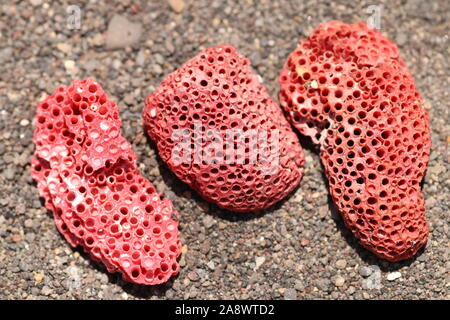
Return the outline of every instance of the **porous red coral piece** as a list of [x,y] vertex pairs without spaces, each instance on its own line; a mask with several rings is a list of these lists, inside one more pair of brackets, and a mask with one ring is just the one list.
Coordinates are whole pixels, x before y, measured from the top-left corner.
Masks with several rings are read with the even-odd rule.
[[303,134],[311,137],[314,142],[320,145],[320,154],[328,178],[331,195],[345,222],[364,246],[379,256],[388,260],[396,261],[412,257],[426,243],[428,232],[423,197],[419,187],[428,163],[431,144],[428,115],[422,104],[422,99],[415,86],[414,80],[398,53],[397,46],[378,32],[361,23],[349,25],[338,21],[332,21],[320,25],[307,39],[300,41],[298,47],[290,55],[280,75],[280,101],[292,124]]
[[[147,132],[152,140],[156,142],[161,157],[178,177],[197,191],[201,196],[223,208],[238,212],[262,210],[282,199],[298,185],[303,173],[304,156],[297,137],[284,117],[281,110],[270,97],[258,77],[251,72],[249,60],[238,52],[232,46],[226,45],[204,50],[165,78],[158,89],[147,97],[143,117]],[[228,150],[226,141],[235,131],[234,152],[232,143]],[[204,155],[194,150],[185,151],[195,144]]]
[[136,283],[153,285],[165,282],[179,271],[177,259],[180,253],[177,213],[168,199],[162,199],[150,182],[141,175],[136,166],[136,157],[129,144],[120,134],[121,123],[117,106],[109,100],[100,85],[91,78],[80,81],[76,81],[69,87],[62,86],[38,105],[36,116],[36,126],[33,140],[36,146],[35,154],[32,160],[32,175],[38,184],[39,193],[46,201],[46,208],[52,211],[58,228],[72,246],[81,245],[94,260],[102,262],[109,272],[121,272],[125,280]]

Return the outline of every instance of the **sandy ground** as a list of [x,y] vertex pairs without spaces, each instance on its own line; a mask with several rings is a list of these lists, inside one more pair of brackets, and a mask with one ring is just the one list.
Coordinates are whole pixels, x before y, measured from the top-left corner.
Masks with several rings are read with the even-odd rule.
[[[169,299],[191,298],[212,299],[220,298],[261,299],[449,299],[450,274],[449,247],[450,138],[449,117],[449,57],[450,1],[403,1],[361,2],[352,6],[345,1],[236,1],[184,0],[186,6],[171,8],[166,1],[90,1],[75,8],[76,1],[12,1],[2,0],[0,7],[0,299],[132,299],[136,298]],[[330,203],[325,177],[317,153],[303,140],[306,156],[306,172],[300,186],[288,199],[260,215],[229,213],[205,202],[180,181],[162,164],[143,133],[140,116],[145,96],[157,87],[162,78],[204,47],[230,42],[251,59],[254,70],[260,74],[274,98],[278,90],[277,77],[287,55],[318,23],[333,19],[349,22],[368,21],[381,8],[370,5],[382,5],[380,20],[382,32],[399,45],[402,56],[412,71],[431,117],[432,153],[423,188],[431,234],[427,246],[416,258],[399,263],[390,263],[378,259],[357,244]],[[44,208],[30,174],[29,164],[34,147],[31,141],[36,103],[60,85],[88,76],[96,79],[120,106],[124,134],[137,153],[142,171],[182,214],[180,227],[184,253],[181,259],[181,273],[165,285],[146,287],[123,282],[118,274],[108,275],[102,265],[92,262],[81,250],[71,248],[58,232],[49,213]],[[114,15],[124,16],[131,24],[114,26],[112,31],[131,28],[140,38],[132,44],[133,37],[106,37],[108,25]],[[79,26],[75,15],[80,9]]]

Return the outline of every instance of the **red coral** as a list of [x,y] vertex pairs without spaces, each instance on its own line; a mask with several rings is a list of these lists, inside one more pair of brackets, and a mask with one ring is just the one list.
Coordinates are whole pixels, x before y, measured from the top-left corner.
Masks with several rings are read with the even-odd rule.
[[426,243],[428,232],[423,197],[419,186],[427,166],[431,145],[428,115],[422,104],[421,97],[415,86],[413,77],[398,54],[397,47],[385,37],[361,23],[350,25],[337,21],[332,21],[321,25],[291,53],[280,75],[281,91],[279,96],[282,106],[288,114],[290,122],[303,134],[308,136],[320,146],[320,153],[327,175],[331,194],[347,225],[366,248],[385,259],[396,261],[411,257]]
[[136,157],[129,144],[120,134],[121,122],[116,104],[108,99],[100,85],[90,78],[80,81],[75,81],[70,87],[62,86],[38,105],[36,116],[36,126],[33,140],[36,146],[35,154],[32,160],[32,176],[38,184],[39,193],[46,201],[46,207],[54,213],[55,222],[58,228],[72,246],[82,246],[94,260],[103,262],[109,272],[121,272],[125,280],[136,283],[153,285],[164,282],[179,271],[177,259],[180,253],[177,213],[168,199],[161,200],[151,183],[141,176],[136,166]]
[[204,50],[166,78],[158,89],[147,97],[143,114],[144,122],[149,135],[156,143],[161,157],[178,177],[197,191],[207,200],[217,204],[223,208],[238,212],[262,210],[282,199],[298,185],[303,173],[304,156],[301,147],[289,124],[256,75],[251,72],[249,60],[239,53],[231,46],[220,46]]

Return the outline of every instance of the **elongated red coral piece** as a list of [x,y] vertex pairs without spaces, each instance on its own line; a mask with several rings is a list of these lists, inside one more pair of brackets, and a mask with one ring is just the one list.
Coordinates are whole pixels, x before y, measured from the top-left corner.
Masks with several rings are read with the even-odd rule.
[[125,281],[151,285],[164,282],[179,272],[177,258],[180,254],[180,243],[178,233],[178,215],[167,198],[162,200],[151,183],[140,174],[136,165],[136,157],[129,144],[120,134],[121,122],[116,104],[109,100],[100,85],[91,78],[80,81],[76,81],[70,86],[61,86],[50,96],[38,104],[36,115],[36,126],[33,139],[36,148],[32,161],[32,176],[38,184],[39,193],[46,201],[46,207],[53,212],[56,226],[72,246],[81,246],[94,260],[102,262],[109,272],[121,272]]
[[143,117],[147,132],[152,140],[156,142],[161,157],[178,177],[197,191],[201,196],[223,208],[238,212],[262,210],[282,199],[298,185],[303,173],[304,156],[297,137],[284,117],[281,110],[270,97],[258,77],[251,72],[249,60],[238,52],[231,46],[225,45],[204,50],[166,78],[158,89],[147,97]]
[[365,247],[380,257],[393,261],[411,258],[427,241],[428,227],[425,217],[424,199],[421,193],[420,184],[428,163],[431,145],[428,115],[422,104],[422,99],[415,86],[414,80],[405,64],[399,56],[397,46],[378,32],[361,23],[349,25],[338,21],[332,21],[320,25],[307,39],[300,41],[298,47],[290,55],[280,75],[281,90],[279,96],[281,104],[288,115],[290,121],[301,133],[310,137],[320,148],[320,154],[328,178],[331,195],[346,224]]

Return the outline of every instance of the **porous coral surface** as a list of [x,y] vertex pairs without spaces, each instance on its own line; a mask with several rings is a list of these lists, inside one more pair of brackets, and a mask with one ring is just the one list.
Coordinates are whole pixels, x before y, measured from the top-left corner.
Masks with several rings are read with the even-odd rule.
[[109,99],[99,84],[90,78],[80,81],[75,81],[71,86],[59,86],[54,93],[38,104],[36,115],[36,126],[33,139],[36,147],[32,162],[32,176],[38,184],[39,193],[46,201],[46,208],[53,212],[56,226],[72,246],[81,246],[94,260],[103,262],[109,272],[121,272],[125,281],[152,285],[164,282],[179,271],[177,259],[180,253],[180,242],[178,236],[178,220],[177,213],[168,199],[162,199],[150,182],[141,175],[136,166],[136,157],[129,144],[120,134],[121,125],[117,105]]
[[257,75],[251,72],[249,60],[231,46],[225,45],[207,49],[201,52],[174,72],[166,77],[159,88],[147,97],[143,114],[145,126],[149,135],[156,143],[161,157],[178,177],[197,191],[201,196],[223,208],[238,212],[253,211],[265,209],[287,196],[300,182],[303,173],[304,155],[296,136],[277,105],[270,97]]
[[326,171],[331,195],[346,224],[360,241],[362,245],[381,257],[394,262],[412,257],[427,241],[428,229],[420,184],[428,164],[431,144],[428,115],[422,104],[422,99],[416,88],[413,78],[398,52],[397,46],[377,31],[362,23],[348,25],[337,20],[321,24],[307,39],[299,42],[298,46],[289,56],[280,75],[280,102],[291,122],[299,131],[320,146],[320,156]]

